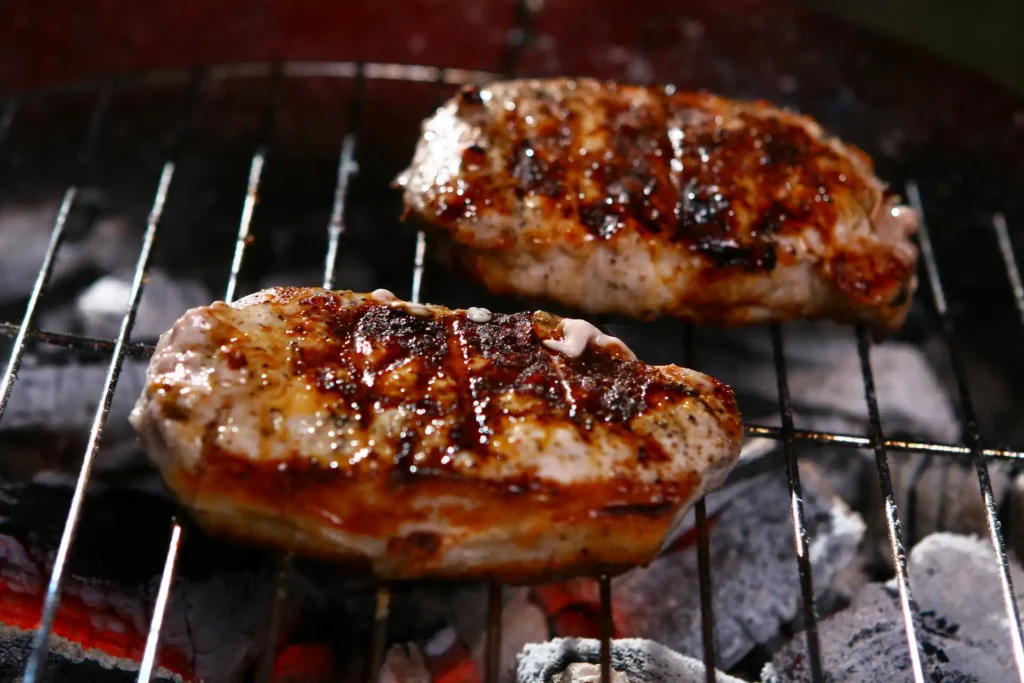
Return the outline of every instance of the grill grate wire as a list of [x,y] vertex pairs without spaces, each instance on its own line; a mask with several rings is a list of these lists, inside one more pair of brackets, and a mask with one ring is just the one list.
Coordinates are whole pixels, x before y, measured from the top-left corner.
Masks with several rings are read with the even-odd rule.
[[806,524],[801,480],[795,442],[789,435],[793,428],[793,411],[788,382],[788,375],[784,352],[784,343],[781,324],[772,324],[771,329],[774,362],[776,373],[778,398],[782,429],[788,484],[789,485],[794,528],[794,537],[801,590],[811,677],[813,681],[823,681],[823,676],[812,570],[809,555],[810,537]]
[[[141,298],[149,258],[173,176],[177,154],[185,138],[199,95],[199,85],[206,79],[274,75],[260,140],[253,154],[225,299],[234,297],[273,131],[283,77],[326,76],[357,79],[349,129],[344,135],[339,156],[338,177],[329,226],[323,285],[333,288],[338,244],[344,230],[345,204],[349,180],[354,172],[358,132],[354,121],[359,116],[365,79],[435,81],[440,85],[459,85],[493,76],[483,72],[383,64],[284,62],[268,65],[229,65],[206,71],[187,71],[190,81],[184,114],[172,133],[134,273],[129,306],[115,341],[34,330],[32,326],[38,301],[45,292],[65,222],[76,197],[78,184],[68,188],[53,226],[50,243],[21,324],[0,323],[0,334],[16,339],[0,391],[0,419],[16,377],[17,364],[29,339],[71,348],[110,352],[110,364],[48,587],[24,681],[34,683],[40,675],[61,593],[62,579],[96,449],[125,356],[148,357],[154,347],[128,341]],[[783,326],[772,327],[782,426],[745,425],[746,435],[780,439],[785,449],[812,681],[823,681],[813,582],[807,555],[809,537],[804,518],[797,452],[797,443],[832,443],[873,449],[881,487],[914,681],[926,680],[916,636],[916,609],[909,583],[906,557],[888,464],[888,451],[971,457],[976,468],[1003,593],[1018,673],[1024,682],[1024,653],[1019,615],[986,462],[990,458],[1023,459],[1024,451],[986,448],[979,433],[964,370],[953,338],[954,330],[927,227],[924,223],[918,239],[933,301],[954,368],[968,438],[965,445],[892,440],[884,438],[875,391],[868,333],[861,325],[855,329],[871,429],[867,436],[794,429],[784,358]],[[696,506],[704,655],[708,681],[714,681],[715,648],[706,510],[702,499]],[[138,680],[149,681],[156,662],[161,627],[173,579],[176,558],[184,538],[181,525],[173,519],[170,542]],[[496,681],[501,637],[501,585],[493,584],[489,593],[486,681]],[[1024,292],[1004,217],[995,215],[992,222],[1012,290],[1024,322]],[[389,586],[378,587],[373,633],[370,678],[374,680],[383,659],[390,602]],[[104,81],[79,158],[83,175],[91,167],[103,115],[117,82]],[[601,681],[610,681],[611,587],[607,576],[599,580],[601,603]],[[410,301],[421,301],[427,240],[421,231],[417,236]],[[268,628],[272,645],[290,556],[279,557],[275,596],[269,610]],[[0,116],[0,149],[4,148],[14,117],[17,100],[11,99]],[[159,83],[180,79],[185,72],[151,74],[132,82]],[[257,680],[270,680],[273,645],[261,661]],[[685,363],[693,364],[693,330],[687,325],[684,341]],[[912,205],[923,213],[922,199],[915,183],[907,183],[907,195]]]
[[[262,173],[274,130],[282,85],[280,65],[272,65],[267,99],[262,118],[260,140],[251,158],[244,202],[239,224],[239,229],[224,295],[224,302],[233,302],[246,247],[250,242],[250,232],[253,214],[257,202]],[[139,683],[148,683],[152,675],[158,650],[160,631],[166,610],[178,553],[182,540],[183,530],[180,523],[174,518],[165,567],[161,577],[143,658],[140,664]],[[273,602],[268,619],[268,640],[272,643],[278,628],[277,602]],[[279,566],[275,576],[275,595],[282,590],[282,567]],[[263,656],[259,664],[259,671],[266,670],[268,658],[272,661],[271,656]]]
[[[710,566],[710,542],[705,497],[695,503],[694,511],[697,534],[698,578],[701,614],[702,650],[705,672],[706,683],[716,683],[716,655],[717,643],[714,627],[712,581]],[[694,327],[690,324],[684,324],[683,333],[683,359],[685,367],[695,367],[696,360]]]
[[[982,438],[979,430],[965,371],[955,338],[955,325],[947,305],[937,264],[932,247],[923,204],[917,184],[912,180],[907,183],[906,192],[913,207],[922,213],[920,237],[925,266],[929,275],[929,282],[933,288],[932,296],[945,344],[948,351],[959,395],[961,411],[973,462],[976,469],[985,510],[986,521],[997,561],[1014,656],[1020,680],[1024,683],[1024,642],[1022,638],[1020,615],[1014,592],[1007,554],[997,515],[997,507],[987,465],[982,453]],[[1010,281],[1020,280],[1020,272],[1010,268],[1009,273]],[[996,220],[997,238],[999,232]]]
[[105,379],[102,395],[93,420],[90,435],[47,587],[40,624],[34,636],[24,678],[25,683],[35,683],[40,674],[48,648],[49,638],[61,597],[62,583],[68,555],[75,533],[94,458],[107,417],[126,354],[125,347],[131,332],[141,299],[152,249],[174,175],[176,159],[198,101],[203,72],[196,70],[189,86],[185,107],[185,114],[172,132],[168,145],[167,159],[163,165],[143,237],[142,244],[134,270],[127,310],[123,318]]
[[[918,609],[913,599],[909,579],[905,550],[885,446],[870,354],[871,343],[868,331],[864,325],[858,325],[856,329],[858,353],[860,360],[876,464],[880,485],[885,501],[885,514],[890,546],[895,562],[897,585],[913,675],[915,683],[923,683],[925,679],[916,631],[916,616]],[[913,501],[908,505],[913,509]]]
[[488,682],[497,681],[500,675],[500,663],[502,628],[503,586],[498,582],[490,582],[488,593],[488,619],[486,637],[486,667],[484,680]]
[[1005,265],[1017,308],[1020,315],[1022,324],[1024,324],[1024,286],[1016,258],[1011,245],[1008,226],[1005,217],[1001,214],[996,214],[992,220],[1000,252]]
[[601,683],[611,683],[611,673],[612,669],[611,658],[611,646],[614,633],[614,626],[612,612],[612,590],[610,576],[602,575],[599,579],[600,623],[600,649],[599,653],[600,679]]
[[[95,161],[96,145],[101,127],[113,90],[108,86],[101,90],[91,114],[86,136],[78,156],[77,178],[65,191],[56,216],[47,248],[18,330],[0,386],[0,421],[5,411],[24,352],[26,338],[31,328],[39,302],[51,276],[57,253],[63,240],[66,222],[81,186],[88,184]],[[0,151],[6,141],[12,120],[6,116],[0,126]],[[14,108],[8,107],[7,111],[13,116]]]

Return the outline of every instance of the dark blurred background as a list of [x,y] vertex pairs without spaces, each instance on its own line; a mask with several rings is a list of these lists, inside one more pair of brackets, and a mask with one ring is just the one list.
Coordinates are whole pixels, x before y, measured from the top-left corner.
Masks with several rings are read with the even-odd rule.
[[860,0],[801,0],[803,5],[836,15],[865,27],[920,46],[941,54],[949,60],[984,71],[992,77],[1024,93],[1024,3],[1019,0]]
[[[305,16],[316,15],[319,28],[306,36],[308,50],[287,46],[285,56],[294,59],[328,59],[348,41],[339,36],[339,29],[356,23],[374,35],[373,23],[396,14],[416,15],[419,24],[433,24],[452,12],[453,3],[442,0],[403,2],[380,0],[375,11],[359,2],[329,3],[308,2],[280,3],[273,0],[219,0],[215,3],[131,2],[127,0],[88,0],[71,4],[50,0],[11,0],[5,2],[0,29],[0,94],[35,83],[73,80],[83,61],[96,61],[106,69],[121,70],[142,52],[202,53],[228,61],[251,58],[253,36],[272,41],[303,25]],[[953,63],[977,69],[1019,92],[1024,92],[1024,1],[1014,0],[795,0],[796,4],[824,12],[868,29],[941,55]],[[655,2],[642,5],[661,5],[665,12],[705,14],[714,3],[729,6],[732,23],[743,24],[745,19],[768,10],[784,10],[793,0],[724,0],[720,3],[690,2]],[[504,16],[512,0],[491,0],[487,2],[460,3],[464,11]],[[181,66],[175,59],[147,59],[147,66]],[[205,35],[197,35],[196,30],[222,34],[211,52]],[[115,23],[131,26],[130,37],[108,30]],[[460,34],[454,44],[479,42],[480,36]],[[97,41],[108,57],[99,59],[94,55]],[[553,7],[567,4],[557,1],[542,3]],[[376,36],[378,44],[393,41]],[[595,6],[588,14],[601,14]],[[543,4],[532,0],[527,5]]]

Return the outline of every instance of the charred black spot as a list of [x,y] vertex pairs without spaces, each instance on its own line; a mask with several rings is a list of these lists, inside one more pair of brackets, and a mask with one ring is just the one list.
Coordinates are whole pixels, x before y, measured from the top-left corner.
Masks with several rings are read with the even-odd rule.
[[409,312],[400,307],[378,305],[364,307],[356,325],[357,334],[390,348],[395,352],[400,351],[421,356],[436,356],[447,352],[447,335],[444,325],[428,315],[417,315]]
[[901,281],[899,287],[899,288],[895,296],[890,300],[889,305],[893,307],[899,307],[905,304],[909,298],[910,294],[908,284],[906,281]]
[[638,453],[638,461],[642,463],[655,462],[666,462],[671,459],[667,452],[662,448],[658,442],[651,440],[639,446]]
[[543,178],[539,160],[532,145],[528,142],[522,142],[515,153],[515,158],[513,170],[513,175],[517,179],[520,189],[524,191],[534,191]]
[[790,217],[790,211],[783,205],[779,202],[775,201],[764,211],[752,228],[751,236],[755,238],[759,236],[770,236],[778,233],[783,229]]
[[528,193],[537,193],[553,198],[561,198],[564,194],[564,169],[560,163],[556,161],[545,159],[529,140],[521,142],[513,147],[511,164],[513,177],[517,180],[517,194],[521,197]]
[[[642,363],[623,361],[592,345],[578,358],[560,358],[561,369],[538,337],[542,330],[554,329],[555,321],[537,313],[494,314],[489,324],[471,323],[464,314],[414,314],[407,308],[368,301],[357,306],[335,308],[335,312],[326,316],[309,312],[308,337],[292,339],[288,346],[294,382],[316,388],[333,425],[341,431],[358,423],[365,430],[382,410],[402,408],[402,431],[394,441],[395,451],[380,462],[381,454],[373,455],[394,488],[433,477],[458,478],[461,470],[453,465],[460,453],[472,455],[471,464],[494,456],[491,443],[499,424],[509,412],[541,424],[571,424],[584,440],[596,429],[629,430],[631,421],[652,406],[672,405],[696,392],[668,381]],[[512,494],[533,493],[547,486],[530,473],[520,481],[511,481],[501,488]],[[655,442],[645,443],[640,458],[649,463],[668,457]],[[428,428],[446,430],[444,447],[429,447]],[[501,398],[509,392],[528,400],[523,408],[510,409]],[[318,474],[306,466],[311,481],[335,475],[321,467]],[[268,438],[273,435],[273,418],[259,424]],[[357,476],[362,469],[353,466],[343,476]]]
[[613,211],[609,211],[606,207],[599,205],[587,205],[579,207],[579,220],[593,235],[606,239],[616,234],[621,226],[619,215]]
[[773,270],[777,262],[777,257],[774,245],[770,243],[754,245],[750,247],[744,247],[736,244],[709,237],[700,240],[693,246],[693,250],[708,257],[719,267],[739,266],[749,270],[763,270],[769,272]]
[[808,146],[810,141],[805,131],[795,129],[782,132],[766,133],[761,136],[766,161],[765,165],[780,165],[789,166],[800,163],[806,157]]
[[[191,411],[179,401],[167,401],[162,406],[164,414],[169,420],[180,421],[188,420],[191,415]],[[162,430],[153,430],[155,434],[160,434]]]
[[483,99],[481,95],[481,91],[479,87],[474,85],[467,85],[460,90],[459,95],[459,99],[460,103],[472,105],[479,105],[483,104]]
[[441,543],[441,538],[437,533],[417,531],[404,536],[404,539],[409,545],[431,554],[437,551],[440,547]]
[[236,370],[246,367],[247,361],[246,355],[239,348],[230,348],[225,353],[225,357],[229,368]]
[[601,514],[614,516],[633,515],[638,515],[646,517],[655,518],[662,516],[674,510],[674,505],[667,502],[661,503],[639,504],[629,504],[605,506],[600,511]]

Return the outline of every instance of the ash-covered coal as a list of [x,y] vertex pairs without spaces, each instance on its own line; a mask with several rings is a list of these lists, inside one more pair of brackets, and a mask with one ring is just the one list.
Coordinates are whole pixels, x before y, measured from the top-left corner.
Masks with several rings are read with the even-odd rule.
[[[37,471],[53,468],[76,471],[100,402],[109,362],[71,362],[59,364],[29,356],[24,359],[0,425],[0,445],[26,434],[40,435],[37,460],[28,450],[14,453],[5,448],[0,456],[0,466],[9,476],[27,479]],[[120,377],[115,389],[95,462],[98,471],[117,470],[142,463],[144,456],[135,433],[128,421],[129,415],[144,387],[148,360],[126,358],[122,367]],[[68,460],[55,462],[55,435],[67,440]],[[10,461],[16,454],[17,462]]]
[[[788,383],[798,429],[865,435],[871,433],[862,370],[854,329],[827,321],[803,321],[782,326]],[[964,432],[952,397],[956,387],[926,345],[890,340],[871,346],[870,356],[884,435],[927,442],[960,443]],[[891,451],[888,458],[897,507],[908,544],[935,531],[987,534],[985,511],[974,465],[951,457]],[[724,381],[735,390],[747,423],[779,425],[778,391],[770,327],[760,326],[746,329],[726,330],[701,329],[695,332],[697,368]],[[842,447],[801,445],[800,456],[815,463],[835,491],[865,517],[868,527],[864,562],[873,566],[892,568],[892,559],[885,515],[885,506],[872,451]],[[661,362],[678,362],[681,345],[680,334],[654,334],[646,333],[637,325],[613,326],[613,332],[627,341],[639,356]],[[994,461],[988,467],[998,505],[1011,496],[1012,463]]]
[[[969,459],[919,454],[899,454],[890,457],[890,469],[897,507],[903,525],[904,543],[908,546],[937,531],[965,534],[988,535],[985,505],[981,493],[977,470]],[[865,514],[875,545],[865,550],[873,553],[874,558],[892,567],[892,559],[884,518],[885,503],[880,487],[876,483],[865,491],[868,495],[864,503]],[[987,463],[990,481],[997,507],[1007,500],[1019,499],[1020,494],[1013,490],[1012,480],[1014,465],[1011,461],[994,460]],[[1007,543],[1020,548],[1024,529],[1011,524],[1006,527]]]
[[[85,496],[74,544],[67,559],[62,599],[52,634],[66,642],[62,656],[81,651],[85,659],[108,667],[112,657],[122,669],[141,659],[168,542],[170,519],[175,510],[167,501],[140,493],[114,490]],[[238,681],[267,645],[266,611],[274,588],[274,566],[267,554],[208,538],[190,527],[184,537],[162,631],[159,665],[187,680]],[[31,631],[36,625],[71,497],[71,488],[34,485],[4,485],[0,490],[0,625],[16,635],[16,630]],[[290,575],[286,586],[292,599],[284,605],[282,633],[288,633],[306,593],[304,581]],[[0,659],[22,657],[16,637],[7,645],[0,640]]]
[[[749,484],[730,487],[710,497],[712,574],[718,648],[724,666],[733,665],[757,644],[771,646],[801,615],[788,492],[782,468]],[[784,325],[789,379],[798,428],[865,434],[868,426],[860,364],[853,330],[828,323],[800,323]],[[16,433],[73,434],[78,459],[93,418],[107,368],[106,359],[56,363],[52,349],[33,347],[0,426],[0,449],[10,461],[7,437]],[[616,625],[621,635],[650,637],[697,657],[702,651],[695,549],[687,547],[615,581]],[[886,342],[871,349],[886,435],[955,443],[961,429],[948,392],[926,356],[912,343]],[[77,277],[76,286],[47,298],[40,327],[110,338],[119,329],[138,239],[123,240],[124,248],[82,258],[57,279]],[[778,398],[770,334],[767,328],[726,331],[698,330],[696,367],[734,386],[747,422],[778,425]],[[421,633],[456,632],[476,670],[481,672],[487,588],[478,586],[464,592],[440,591],[433,602],[393,600],[392,637],[415,638],[425,648]],[[165,260],[150,273],[132,338],[151,342],[187,308],[220,298],[229,262],[221,259],[214,265],[183,269]],[[804,475],[816,583],[821,598],[838,591],[864,529],[858,517]],[[847,449],[800,446],[800,457],[815,464],[831,488],[869,520],[870,545],[885,553],[889,549],[879,500],[864,494],[878,491],[872,455]],[[971,532],[985,529],[972,467],[962,479],[941,479],[934,467],[927,469],[913,500],[919,534],[942,526],[935,501],[948,497],[945,523],[964,523]],[[128,358],[118,386],[97,459],[98,475],[146,462],[126,418],[143,385],[146,361]],[[513,644],[541,641],[560,633],[560,623],[544,611],[530,591],[506,591],[503,680],[509,680]],[[387,267],[369,241],[339,252],[336,286],[367,291],[382,285],[400,292],[409,279],[409,263]],[[303,263],[263,258],[263,267],[242,275],[237,296],[272,285],[319,285],[323,278],[320,253]],[[645,361],[683,363],[681,336],[675,323],[654,326],[624,325],[608,330],[623,337]],[[480,292],[448,277],[447,272],[428,266],[426,299],[479,305]],[[906,522],[910,473],[917,464],[905,455],[890,455],[900,512]],[[116,233],[119,222],[110,220],[71,234],[65,249],[96,244]],[[297,253],[309,231],[263,230],[256,226],[257,247],[288,238],[294,242],[289,249]],[[372,612],[372,592],[363,591],[359,609],[348,612],[358,620]],[[992,467],[997,494],[1004,489],[1000,471]],[[24,297],[37,264],[31,262],[32,274],[20,282]],[[77,471],[77,462],[70,461],[65,471]]]
[[[929,536],[915,546],[909,557],[910,584],[919,609],[916,626],[927,681],[1007,681],[1017,679],[1016,668],[996,560],[989,540],[940,532]],[[850,607],[818,624],[823,647],[823,663],[828,679],[836,683],[870,681],[900,682],[913,680],[904,624],[895,582],[866,585]],[[807,666],[806,643],[802,633],[775,655],[762,674],[762,683],[792,683],[811,680]],[[1016,562],[1010,563],[1015,586],[1021,586],[1024,575]],[[1021,600],[1021,591],[1017,588],[1017,601]]]
[[[789,385],[797,428],[863,434],[868,430],[868,414],[855,332],[852,328],[825,321],[809,321],[784,324],[784,347]],[[958,439],[962,430],[949,393],[923,351],[917,345],[892,340],[873,346],[871,352],[878,402],[886,435],[952,443]],[[764,415],[766,424],[778,424],[778,393],[771,332],[767,325],[734,330],[700,329],[696,334],[697,368],[732,386],[748,420]],[[680,335],[650,333],[650,329],[634,325],[610,325],[611,332],[627,341],[640,358],[653,362],[679,362],[682,344]]]
[[[149,270],[132,331],[132,339],[154,342],[178,320],[188,309],[212,303],[211,294],[203,283],[192,280],[175,280],[161,269],[154,268]],[[109,339],[116,338],[128,307],[132,282],[131,273],[124,275],[108,275],[100,278],[87,287],[74,301],[74,323],[77,331],[87,336]]]
[[[58,636],[52,636],[39,683],[65,683],[69,681],[88,681],[92,683],[131,683],[138,680],[139,661],[110,654],[94,648],[83,648],[80,643]],[[32,648],[33,631],[6,626],[0,622],[0,680],[21,683]],[[198,683],[197,679],[184,677],[163,667],[158,667],[153,673],[152,682],[157,683]]]
[[[713,613],[720,665],[727,669],[738,663],[753,648],[777,638],[782,627],[795,619],[801,607],[801,591],[794,552],[794,535],[789,490],[783,473],[762,476],[710,495],[708,501],[728,495],[730,502],[714,519],[710,532],[710,556]],[[617,633],[656,640],[687,656],[700,657],[702,652],[701,617],[697,553],[695,547],[661,557],[647,567],[635,569],[613,581],[613,600]],[[829,592],[838,573],[853,561],[865,529],[862,519],[826,488],[823,481],[804,476],[804,502],[807,525],[811,541],[809,554],[818,595]]]
[[[24,481],[43,470],[76,471],[100,400],[110,358],[103,354],[81,354],[42,344],[29,346],[0,427],[0,473]],[[138,246],[138,230],[124,217],[114,216],[90,222],[80,214],[88,213],[81,207],[71,212],[68,236],[61,247],[48,294],[41,300],[35,327],[48,331],[76,334],[108,340],[117,337],[126,311]],[[23,301],[29,293],[45,249],[56,204],[39,203],[0,210],[0,305]],[[131,339],[152,344],[189,308],[210,304],[224,295],[209,288],[207,280],[225,282],[230,262],[225,261],[203,279],[174,267],[150,267],[132,330]],[[129,357],[124,362],[95,462],[99,474],[145,466],[145,458],[127,418],[144,385],[147,360]],[[295,269],[284,261],[278,270],[263,274],[247,288],[243,278],[235,295],[274,285],[321,285],[324,265]],[[337,286],[370,291],[376,287],[375,272],[360,255],[346,250],[339,254],[335,267]],[[61,288],[63,280],[74,277],[73,287]],[[21,312],[12,306],[9,319],[17,319]],[[24,242],[20,251],[2,245]],[[9,350],[5,340],[0,339],[0,354]]]
[[[0,442],[34,440],[41,444],[38,463],[31,456],[31,448],[16,449],[16,464],[1,456],[0,466],[8,477],[27,479],[37,471],[48,469],[76,471],[98,407],[109,366],[109,358],[56,357],[52,349],[40,347],[38,352],[25,355],[0,426]],[[70,304],[45,312],[41,317],[43,330],[67,332],[105,339],[117,337],[126,310],[131,286],[131,273],[124,275],[107,275],[93,281]],[[117,471],[142,465],[146,462],[136,435],[128,422],[128,416],[144,387],[148,360],[128,357],[124,362],[113,396],[95,463],[98,472]],[[132,339],[153,343],[189,308],[211,303],[211,294],[201,282],[173,279],[159,268],[149,272],[133,328]],[[64,447],[54,443],[53,436],[59,437]]]
[[[0,307],[24,300],[31,292],[50,240],[51,231],[60,209],[59,197],[51,201],[0,205]],[[66,281],[93,273],[109,273],[135,261],[137,247],[131,237],[130,229],[123,219],[115,216],[96,219],[96,210],[89,207],[89,200],[81,201],[79,210],[70,212],[65,230],[65,239],[55,259],[50,281],[52,286],[58,287]]]
[[[564,638],[526,646],[517,658],[517,683],[597,683],[600,679],[599,661],[600,653],[600,641],[593,639]],[[701,661],[682,655],[656,642],[640,639],[612,640],[611,648],[612,680],[617,683],[702,683],[706,680],[706,669]],[[743,683],[741,680],[717,671],[714,679],[720,683]]]

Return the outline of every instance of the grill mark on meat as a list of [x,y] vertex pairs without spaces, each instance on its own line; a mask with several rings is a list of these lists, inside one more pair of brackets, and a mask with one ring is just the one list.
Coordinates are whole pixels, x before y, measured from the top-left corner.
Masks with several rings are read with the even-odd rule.
[[[656,402],[699,398],[701,392],[668,384],[642,363],[622,361],[590,346],[578,359],[558,358],[569,370],[564,385],[551,356],[540,350],[541,340],[534,328],[534,313],[495,314],[488,324],[473,323],[460,312],[443,321],[409,312],[402,307],[366,301],[352,308],[341,308],[331,295],[316,295],[300,300],[312,320],[323,316],[328,335],[321,334],[314,325],[298,324],[288,327],[290,372],[317,392],[335,397],[325,411],[342,426],[352,419],[365,428],[375,413],[395,408],[405,416],[390,474],[396,486],[420,477],[450,475],[452,456],[470,452],[475,460],[490,458],[489,440],[503,411],[497,398],[509,392],[538,400],[536,406],[518,414],[541,422],[568,416],[584,440],[597,422],[625,432],[630,421]],[[445,407],[429,396],[428,383],[440,374],[465,389],[472,400]],[[423,447],[424,432],[435,418],[448,420],[451,447]],[[651,459],[668,458],[652,440],[643,440]],[[466,364],[469,359],[486,364],[486,370],[472,371]],[[380,457],[376,449],[371,449],[366,461]],[[396,380],[396,374],[410,373],[413,378]]]
[[[419,221],[448,233],[465,268],[495,292],[553,299],[590,313],[621,313],[643,317],[664,312],[712,324],[826,316],[872,323],[879,332],[900,326],[916,286],[916,250],[907,237],[917,229],[911,216],[894,229],[886,214],[897,202],[875,175],[870,158],[856,147],[830,136],[810,119],[760,101],[746,102],[667,88],[642,88],[581,79],[501,81],[456,99],[441,111],[432,133],[446,137],[464,162],[487,150],[482,163],[465,163],[453,173],[442,148],[420,145],[403,181],[405,206]],[[595,272],[590,279],[540,271],[561,268],[574,258]],[[612,261],[614,254],[638,263],[632,275],[624,275]],[[647,259],[666,268],[652,276],[640,272]],[[473,141],[464,147],[450,132],[453,128]],[[783,283],[792,294],[773,297]],[[525,272],[536,272],[533,282],[526,281]]]
[[[582,101],[569,95],[559,100],[545,99],[539,114],[523,117],[513,110],[490,122],[484,138],[507,137],[509,170],[516,181],[516,198],[538,194],[569,206],[555,207],[566,217],[578,212],[581,222],[596,238],[611,239],[625,230],[650,236],[661,235],[688,247],[720,268],[738,267],[747,270],[772,270],[777,259],[773,244],[775,235],[798,233],[810,226],[827,232],[836,222],[836,212],[827,188],[838,186],[859,197],[872,192],[859,171],[824,140],[813,137],[803,128],[776,118],[735,112],[726,125],[722,117],[711,113],[707,95],[649,90],[642,101],[615,96],[618,90],[612,85],[609,96]],[[493,197],[495,184],[469,171],[464,186],[445,194],[438,216],[446,220],[469,217],[467,212],[486,191]],[[604,155],[578,155],[581,135],[577,106],[598,107],[596,114],[608,128],[596,132],[607,140]],[[579,186],[572,179],[580,178],[594,190],[578,202],[565,188]],[[480,105],[478,87],[463,92],[462,101]],[[670,130],[681,135],[676,146],[670,139]],[[479,165],[479,175],[491,174],[489,169]],[[677,171],[671,169],[673,158],[681,165]]]
[[[611,356],[607,351],[588,346],[578,358],[557,357],[567,370],[563,379],[535,329],[535,313],[495,313],[489,324],[472,323],[462,311],[443,320],[370,300],[348,308],[340,306],[333,295],[320,294],[300,300],[311,322],[322,316],[329,335],[320,334],[314,325],[296,324],[288,328],[291,373],[319,393],[336,396],[329,412],[341,425],[353,419],[366,428],[375,413],[397,408],[405,417],[393,464],[397,472],[408,470],[415,457],[418,466],[408,475],[428,476],[451,470],[449,462],[456,453],[471,453],[474,458],[488,458],[488,439],[503,411],[496,398],[509,392],[539,401],[523,414],[540,421],[568,417],[584,438],[596,423],[622,429],[651,405],[701,396],[699,391],[670,384],[639,361],[626,361]],[[472,398],[445,408],[429,396],[428,382],[442,373]],[[434,418],[448,419],[456,452],[421,447],[423,432]],[[470,370],[465,363],[471,358],[483,365],[478,373]],[[395,374],[409,371],[414,379],[395,381]],[[659,453],[658,445],[647,442],[648,455]],[[394,474],[401,481],[409,480],[405,474]]]
[[520,200],[525,196],[537,194],[556,200],[562,200],[564,196],[564,185],[566,177],[565,163],[550,155],[541,154],[531,140],[524,139],[512,147],[512,172],[518,183],[516,194]]
[[[551,571],[551,561],[571,572],[611,569],[628,556],[640,561],[659,549],[666,518],[625,509],[599,520],[601,508],[611,505],[682,506],[721,474],[723,460],[735,459],[742,433],[733,396],[709,378],[677,368],[661,368],[619,358],[616,350],[590,345],[576,358],[549,350],[543,341],[560,337],[561,319],[543,312],[492,315],[488,323],[473,322],[464,311],[375,300],[370,296],[305,288],[276,288],[230,306],[220,303],[187,314],[155,354],[151,374],[157,382],[167,374],[169,392],[143,396],[145,420],[183,430],[190,426],[158,417],[166,402],[184,400],[176,389],[202,380],[194,416],[204,415],[202,452],[194,453],[189,431],[171,431],[156,457],[169,483],[208,529],[243,538],[267,538],[298,553],[372,564],[387,577],[432,573],[473,574],[457,564],[452,548],[508,523],[511,508],[532,520],[525,531],[510,531],[512,547],[546,547],[548,529],[583,525],[594,538],[616,530],[632,540],[591,560],[584,547],[552,550],[558,557],[496,560],[505,578],[520,581]],[[345,539],[356,537],[385,545],[344,555]],[[233,369],[222,345],[242,351],[247,366]],[[175,364],[187,356],[191,373],[204,373],[182,378]],[[436,548],[430,538],[409,536],[417,531],[437,535]]]

